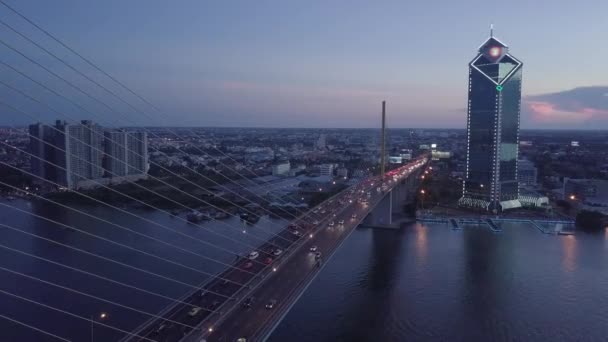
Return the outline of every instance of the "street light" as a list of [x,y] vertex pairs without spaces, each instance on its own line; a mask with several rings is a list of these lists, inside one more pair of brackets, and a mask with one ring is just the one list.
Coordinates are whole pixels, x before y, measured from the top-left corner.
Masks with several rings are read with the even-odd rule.
[[576,196],[573,194],[569,196],[569,199],[572,200],[576,200]]
[[424,210],[424,200],[425,190],[423,189],[422,188],[420,192],[421,194],[421,209]]
[[94,340],[94,327],[97,322],[105,319],[108,317],[108,314],[104,312],[101,312],[97,318],[93,315],[90,316],[91,325],[90,328],[91,328],[90,333],[90,337],[91,335],[90,341],[93,342]]

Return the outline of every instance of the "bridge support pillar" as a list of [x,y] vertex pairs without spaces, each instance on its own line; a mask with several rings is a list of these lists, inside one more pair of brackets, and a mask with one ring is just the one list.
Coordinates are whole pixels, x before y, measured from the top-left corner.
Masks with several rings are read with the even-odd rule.
[[364,225],[373,226],[388,226],[392,224],[393,201],[393,197],[390,192],[383,197],[383,198],[376,206],[368,215],[365,219],[363,223]]
[[392,198],[392,214],[402,214],[405,206],[407,202],[408,194],[408,188],[406,183],[402,182],[393,188],[390,194]]

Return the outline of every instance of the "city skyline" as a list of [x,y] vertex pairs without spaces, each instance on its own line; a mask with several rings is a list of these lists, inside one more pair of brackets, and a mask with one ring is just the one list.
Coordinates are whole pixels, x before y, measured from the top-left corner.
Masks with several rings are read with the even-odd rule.
[[[446,4],[437,14],[427,5],[412,5],[420,17],[410,14],[406,7],[392,3],[379,6],[364,5],[355,9],[343,3],[326,6],[320,3],[285,7],[274,4],[209,5],[194,3],[182,7],[146,2],[145,12],[137,12],[145,5],[135,2],[119,5],[124,10],[108,12],[115,7],[108,3],[88,4],[58,2],[52,5],[11,3],[112,74],[121,76],[126,83],[174,117],[180,126],[299,127],[378,127],[377,103],[386,99],[389,125],[393,127],[438,128],[464,128],[466,93],[459,88],[466,76],[460,67],[473,46],[466,43],[480,40],[487,36],[491,21],[504,42],[517,41],[521,56],[532,69],[523,90],[522,128],[566,128],[599,129],[608,127],[608,87],[595,65],[601,65],[602,46],[597,46],[598,52],[586,55],[587,63],[579,64],[577,51],[600,39],[605,24],[599,18],[603,4],[598,2],[594,8],[530,5],[522,14],[517,6],[496,4],[492,10],[483,6]],[[571,23],[585,28],[586,36],[572,35],[578,27],[564,27],[558,19],[567,15],[586,16],[589,20]],[[18,19],[2,16],[2,20],[47,46],[44,36],[27,29]],[[29,51],[33,47],[6,29],[1,39]],[[4,124],[28,124],[4,108]],[[22,67],[35,70],[4,47],[8,59]],[[79,40],[76,27],[87,27],[88,41]],[[58,64],[37,53],[40,61],[60,70]],[[516,13],[520,16],[516,27],[505,19]],[[33,88],[13,74],[26,91]],[[27,109],[35,109],[26,101],[15,101]],[[151,123],[135,114],[133,121]],[[52,48],[62,57],[68,55],[60,49]],[[120,115],[108,114],[108,118],[120,119]],[[32,89],[41,96],[47,96],[38,89]],[[63,19],[68,8],[70,20]],[[318,25],[307,25],[313,19]],[[160,120],[155,125],[167,125]]]

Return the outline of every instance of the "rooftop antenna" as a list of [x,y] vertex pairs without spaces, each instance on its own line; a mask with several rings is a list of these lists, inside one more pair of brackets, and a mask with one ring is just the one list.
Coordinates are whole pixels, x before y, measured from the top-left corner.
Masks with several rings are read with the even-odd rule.
[[493,35],[493,24],[494,23],[490,24],[490,36],[492,39]]

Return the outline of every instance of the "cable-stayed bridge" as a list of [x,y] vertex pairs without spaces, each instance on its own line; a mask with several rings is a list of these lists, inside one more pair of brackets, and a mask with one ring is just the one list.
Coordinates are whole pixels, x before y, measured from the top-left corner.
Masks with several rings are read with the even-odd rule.
[[[0,188],[53,209],[37,211],[11,202],[0,202],[0,209],[23,219],[17,223],[5,218],[0,222],[2,238],[0,248],[8,257],[0,266],[0,274],[28,285],[0,287],[0,296],[26,312],[0,311],[0,320],[11,326],[29,330],[34,340],[84,341],[70,325],[35,318],[62,316],[74,325],[90,327],[90,340],[106,340],[104,336],[124,336],[123,341],[230,341],[238,339],[261,340],[268,336],[341,244],[361,222],[374,226],[390,226],[393,212],[399,211],[409,199],[420,172],[427,161],[426,155],[396,169],[385,171],[383,133],[380,171],[361,179],[310,210],[289,207],[286,199],[259,190],[273,189],[273,184],[259,180],[259,175],[248,167],[236,168],[240,161],[213,145],[206,148],[185,142],[183,133],[172,128],[171,117],[89,59],[12,7],[0,0],[0,40],[3,96],[0,101],[3,112],[34,122],[42,121],[41,110],[71,123],[85,116],[108,127],[136,127],[143,121],[158,124],[160,129],[139,128],[135,131],[125,130],[118,134],[106,134],[93,124],[84,123],[77,125],[78,132],[71,132],[69,125],[39,125],[40,130],[56,138],[48,139],[29,130],[29,148],[0,140],[0,148],[29,161],[29,165],[0,160],[2,169],[31,179],[42,188],[59,189],[81,202],[104,208],[104,214],[65,202],[41,192],[0,179]],[[127,179],[127,184],[144,196],[138,196],[88,175],[102,170],[110,179],[124,177],[120,169],[130,169],[145,175],[147,166],[132,163],[124,156],[107,154],[99,141],[104,141],[134,159],[147,160],[145,151],[130,146],[144,146],[153,153],[171,158],[161,147],[147,144],[147,139],[162,139],[166,137],[184,143],[175,148],[182,154],[194,150],[198,155],[215,159],[228,173],[207,174],[189,165],[182,165],[180,172],[158,162],[148,161],[160,174],[148,176],[148,183]],[[106,193],[107,197],[100,197],[43,174],[32,165],[43,166],[74,180],[85,180]],[[173,211],[192,213],[202,206],[233,220],[215,220],[216,229],[200,221],[191,221]],[[151,218],[106,198],[118,198],[173,219],[173,223]],[[145,323],[136,329],[103,310],[112,307],[117,316],[137,315]],[[34,273],[24,266],[35,261],[62,274]],[[34,295],[26,289],[35,286],[45,289],[59,297]],[[152,299],[168,301],[170,305],[160,311],[145,302]],[[241,216],[262,223],[254,230],[240,224]],[[119,167],[102,169],[92,156],[102,156],[104,161]],[[71,162],[47,159],[41,151],[63,156]],[[194,140],[205,140],[196,130],[186,128],[187,135]],[[152,281],[177,287],[181,291],[164,291],[163,286],[152,286]],[[18,236],[37,248],[26,248],[14,242]],[[230,195],[218,201],[212,188]],[[194,233],[178,228],[185,223],[198,230]],[[149,199],[158,199],[176,209],[170,210]],[[61,250],[61,258],[43,252],[47,250]],[[77,220],[64,219],[59,212],[77,216]],[[84,286],[76,280],[86,279],[95,286]],[[284,205],[272,210],[266,205],[271,202]],[[114,296],[119,290],[133,298]],[[79,306],[75,304],[85,301],[95,305]],[[278,214],[285,219],[272,219]],[[359,168],[371,167],[362,163]]]

